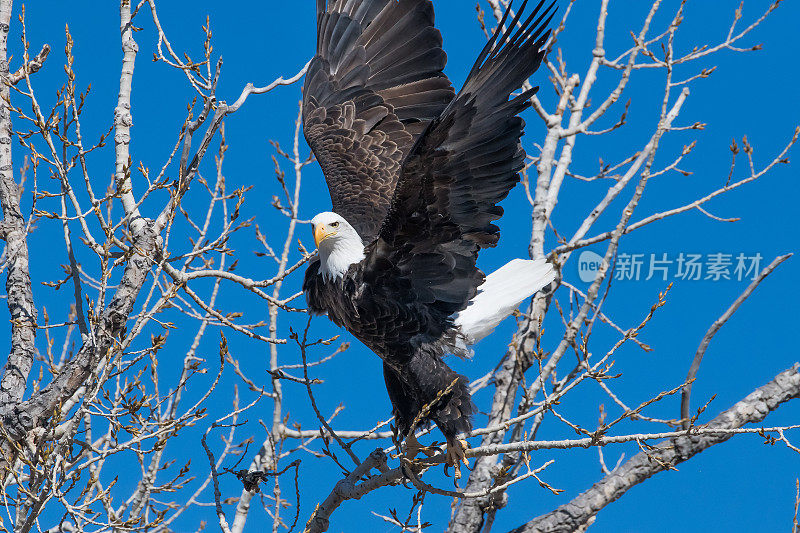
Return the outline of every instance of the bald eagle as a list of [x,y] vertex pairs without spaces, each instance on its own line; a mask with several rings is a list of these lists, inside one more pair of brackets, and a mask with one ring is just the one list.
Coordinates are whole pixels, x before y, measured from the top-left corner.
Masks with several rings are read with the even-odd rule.
[[399,436],[408,438],[410,429],[434,422],[446,437],[450,464],[464,457],[463,436],[470,431],[474,410],[467,379],[445,364],[445,355],[467,356],[471,345],[488,334],[523,301],[555,279],[552,267],[543,260],[515,260],[487,276],[475,266],[479,250],[497,244],[500,230],[492,222],[503,215],[498,204],[518,182],[525,156],[520,144],[524,123],[518,115],[528,107],[537,87],[511,96],[540,67],[554,9],[541,3],[523,20],[526,0],[506,27],[510,6],[457,94],[443,71],[446,59],[430,0],[317,0],[317,49],[306,76],[303,92],[303,132],[325,175],[333,209],[312,218],[314,239],[319,252],[306,271],[303,287],[310,313],[324,315],[349,331],[382,359],[384,376]]

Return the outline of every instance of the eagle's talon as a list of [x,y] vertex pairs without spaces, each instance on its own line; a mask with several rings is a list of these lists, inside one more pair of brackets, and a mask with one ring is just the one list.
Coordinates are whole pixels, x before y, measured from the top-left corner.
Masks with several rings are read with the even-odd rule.
[[450,466],[454,467],[454,478],[457,480],[461,478],[460,463],[462,463],[469,468],[469,463],[466,457],[465,453],[469,446],[465,439],[447,439],[446,457],[444,470],[446,475],[449,475],[447,471],[447,467]]
[[414,462],[415,457],[421,453],[430,458],[436,454],[438,450],[434,445],[424,446],[418,441],[413,433],[410,433],[405,440],[404,455],[409,461]]

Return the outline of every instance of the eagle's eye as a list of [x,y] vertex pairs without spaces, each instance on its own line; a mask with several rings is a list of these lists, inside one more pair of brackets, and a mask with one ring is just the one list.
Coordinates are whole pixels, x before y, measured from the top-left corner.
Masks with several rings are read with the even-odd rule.
[[339,226],[339,222],[338,221],[337,222],[333,222],[329,225],[334,228],[335,228]]

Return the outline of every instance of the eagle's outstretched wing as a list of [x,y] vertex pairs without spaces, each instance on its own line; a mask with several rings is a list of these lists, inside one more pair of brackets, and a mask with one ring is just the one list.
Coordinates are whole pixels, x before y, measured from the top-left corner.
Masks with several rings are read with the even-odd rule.
[[[538,67],[544,56],[543,47],[549,34],[546,29],[554,13],[554,3],[544,9],[542,0],[531,15],[518,26],[526,0],[506,31],[497,30],[478,58],[462,90],[414,146],[404,163],[389,213],[368,256],[365,281],[419,305],[431,338],[438,338],[452,323],[448,317],[465,308],[485,278],[475,264],[479,248],[494,246],[499,238],[499,230],[492,222],[503,214],[498,204],[520,179],[518,173],[524,165],[524,152],[519,142],[525,122],[517,115],[528,107],[536,88],[509,98]],[[506,22],[505,16],[498,29]]]
[[344,217],[367,243],[375,238],[388,210],[403,160],[415,141],[433,119],[438,117],[454,96],[452,85],[442,71],[446,62],[441,36],[434,26],[433,6],[430,0],[317,0],[317,51],[308,69],[303,91],[303,124],[305,136],[324,172],[335,211]]

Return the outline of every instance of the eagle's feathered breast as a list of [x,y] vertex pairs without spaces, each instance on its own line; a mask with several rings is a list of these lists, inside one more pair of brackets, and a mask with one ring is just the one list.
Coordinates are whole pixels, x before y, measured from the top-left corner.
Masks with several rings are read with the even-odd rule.
[[434,351],[442,357],[445,351],[452,352],[456,334],[452,317],[417,301],[412,297],[410,281],[394,274],[395,267],[387,263],[377,267],[364,261],[352,265],[342,277],[332,280],[323,278],[319,273],[320,263],[316,258],[306,272],[303,287],[309,310],[314,314],[324,314],[337,325],[345,328],[376,353],[390,366],[395,367],[408,361],[420,346],[429,345],[427,349]]
[[[411,291],[396,291],[391,288],[380,290],[381,284],[364,280],[376,275],[365,261],[355,264],[340,278],[333,280],[324,278],[319,272],[320,266],[319,259],[314,259],[306,272],[303,287],[310,312],[314,314],[326,314],[331,321],[349,331],[383,360],[385,382],[396,416],[396,424],[401,433],[405,435],[414,419],[419,427],[434,421],[448,437],[469,431],[474,407],[470,397],[467,379],[451,370],[444,361],[445,353],[458,353],[456,345],[459,334],[451,316],[443,317],[436,311],[402,295]],[[450,386],[451,391],[434,408],[430,406],[443,388]],[[417,418],[420,412],[428,404],[428,415]],[[385,270],[385,279],[392,279],[391,270]]]

